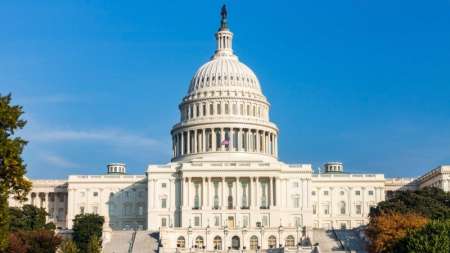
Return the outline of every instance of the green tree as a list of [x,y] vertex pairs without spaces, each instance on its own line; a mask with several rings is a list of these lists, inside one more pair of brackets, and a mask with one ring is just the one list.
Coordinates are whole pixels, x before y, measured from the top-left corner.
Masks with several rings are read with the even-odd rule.
[[101,242],[97,236],[95,235],[93,235],[90,239],[88,244],[87,247],[87,253],[101,253]]
[[77,247],[75,243],[72,240],[66,239],[61,244],[59,248],[59,252],[62,253],[77,253],[79,252]]
[[98,238],[102,238],[102,232],[104,220],[104,217],[100,216],[96,214],[78,214],[73,221],[73,229],[72,227],[73,232],[72,237],[78,248],[82,253],[87,251],[88,244],[92,237],[95,236]]
[[441,219],[445,220],[450,218],[450,193],[445,192],[438,188],[430,187],[431,188],[426,188],[415,191],[399,191],[395,193],[393,198],[379,203],[376,208],[372,208],[370,212],[370,217],[374,217],[386,212],[408,213],[413,212],[431,219]]
[[39,230],[27,231],[23,231],[22,233],[29,248],[28,252],[33,253],[55,253],[62,240],[59,236],[55,235],[54,231],[43,229],[37,229]]
[[23,149],[26,144],[26,141],[14,135],[16,131],[23,128],[27,122],[21,119],[23,112],[22,107],[17,105],[11,105],[11,95],[3,96],[0,93],[0,250],[6,249],[9,235],[8,198],[11,195],[20,200],[25,199],[27,194],[31,188],[31,182],[24,177],[26,170],[24,163],[21,157]]
[[55,225],[52,223],[46,224],[46,217],[48,214],[45,209],[36,207],[32,205],[25,205],[21,208],[13,207],[9,208],[10,226],[10,230],[12,231],[25,230],[29,231],[30,230],[44,229],[55,230],[51,228]]
[[395,252],[402,253],[422,253],[424,252],[431,253],[450,252],[450,220],[444,221],[437,221],[437,220],[429,223],[420,230],[411,230],[407,236],[397,244]]

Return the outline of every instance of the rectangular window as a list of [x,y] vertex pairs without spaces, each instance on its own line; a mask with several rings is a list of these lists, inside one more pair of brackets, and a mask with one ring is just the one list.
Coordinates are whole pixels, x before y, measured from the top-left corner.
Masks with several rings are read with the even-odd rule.
[[54,210],[54,208],[50,208],[50,210],[48,216],[49,218],[53,218]]
[[324,196],[328,196],[329,194],[329,192],[328,191],[324,191]]
[[205,116],[206,116],[206,104],[203,104],[202,107],[202,115]]
[[359,190],[356,190],[355,193],[356,196],[360,196],[361,194]]
[[322,205],[323,213],[324,215],[328,215],[329,213],[329,206],[328,205],[324,205],[323,207]]
[[220,115],[221,113],[221,104],[219,104],[221,103],[217,104],[217,114]]
[[313,207],[313,214],[316,214],[316,205],[315,204],[311,207]]
[[266,227],[269,225],[268,222],[269,224],[268,217],[269,216],[265,215],[263,216],[262,217],[262,225]]
[[243,227],[248,227],[249,221],[249,217],[245,215],[244,217],[243,215]]
[[200,217],[199,216],[195,216],[194,219],[194,226],[198,226],[196,227],[201,226],[200,221]]
[[161,227],[166,227],[167,225],[167,218],[161,218]]
[[167,206],[167,200],[168,199],[164,198],[162,199],[161,200],[161,208],[166,208]]
[[300,200],[299,196],[293,196],[294,209],[295,208],[299,208],[300,203],[299,199]]
[[166,188],[167,186],[167,184],[166,183],[162,183],[161,186],[162,188]]
[[93,192],[93,196],[96,197],[98,196],[98,192]]
[[371,190],[369,190],[368,193],[369,196],[373,196],[374,194],[375,193]]
[[361,213],[361,206],[362,205],[358,204],[356,206],[356,214],[360,215]]
[[217,227],[221,226],[220,225],[220,216],[217,216],[217,214],[214,218],[214,225]]

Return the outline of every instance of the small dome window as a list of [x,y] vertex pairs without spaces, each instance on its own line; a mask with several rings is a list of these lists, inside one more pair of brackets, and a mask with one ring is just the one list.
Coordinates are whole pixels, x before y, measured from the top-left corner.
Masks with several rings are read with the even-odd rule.
[[215,76],[213,76],[212,79],[212,81],[215,81]]

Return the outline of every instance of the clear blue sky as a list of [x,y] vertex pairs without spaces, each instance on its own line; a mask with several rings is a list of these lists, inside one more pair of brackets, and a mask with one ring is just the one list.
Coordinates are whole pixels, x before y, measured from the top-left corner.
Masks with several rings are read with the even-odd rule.
[[[440,164],[450,163],[450,0],[420,1],[356,1],[228,1],[230,26],[235,35],[234,48],[241,60],[252,68],[259,77],[264,92],[272,104],[271,118],[280,128],[280,159],[290,163],[312,163],[315,168],[328,160],[344,161],[347,171],[384,173],[388,176],[417,176]],[[0,9],[0,93],[13,93],[14,103],[23,104],[28,125],[20,134],[30,141],[24,155],[28,168],[28,175],[33,178],[62,178],[75,173],[103,174],[109,161],[126,161],[131,173],[143,173],[148,163],[167,163],[170,158],[170,129],[178,119],[178,104],[187,91],[189,81],[196,69],[211,56],[215,47],[214,34],[219,24],[219,9],[224,1],[173,1],[28,1],[1,1]]]

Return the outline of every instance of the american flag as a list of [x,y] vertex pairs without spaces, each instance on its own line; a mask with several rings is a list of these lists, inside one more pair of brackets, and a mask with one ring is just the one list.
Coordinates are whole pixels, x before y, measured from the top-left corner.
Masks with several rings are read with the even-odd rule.
[[221,145],[229,145],[230,143],[231,142],[227,139],[224,139],[221,143]]

